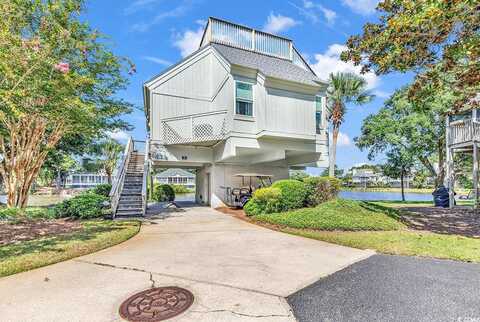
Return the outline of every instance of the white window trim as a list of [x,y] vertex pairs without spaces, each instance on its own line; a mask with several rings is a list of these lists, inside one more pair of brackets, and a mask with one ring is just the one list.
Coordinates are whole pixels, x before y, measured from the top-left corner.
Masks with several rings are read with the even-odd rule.
[[[256,114],[255,111],[255,85],[253,82],[249,82],[240,80],[235,80],[234,93],[234,99],[235,97],[233,109],[234,109],[234,115],[235,117],[246,118],[254,118]],[[237,98],[237,83],[241,83],[251,85],[252,89],[252,113],[251,117],[250,115],[237,114],[236,108]],[[240,99],[240,101],[246,101],[241,99]]]

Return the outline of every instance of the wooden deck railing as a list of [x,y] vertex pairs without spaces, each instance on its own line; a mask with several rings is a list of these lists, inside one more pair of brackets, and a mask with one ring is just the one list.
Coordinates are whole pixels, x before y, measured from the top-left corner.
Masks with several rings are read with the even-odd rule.
[[475,141],[480,141],[480,122],[475,120],[469,119],[470,120],[457,121],[448,125],[447,132],[447,139],[448,145],[455,145],[467,143]]

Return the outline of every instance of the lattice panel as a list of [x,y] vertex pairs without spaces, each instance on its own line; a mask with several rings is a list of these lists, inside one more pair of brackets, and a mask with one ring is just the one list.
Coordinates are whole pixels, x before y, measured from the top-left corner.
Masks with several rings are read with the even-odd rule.
[[226,112],[214,113],[205,115],[193,116],[185,118],[166,121],[163,122],[163,138],[164,144],[179,144],[205,142],[220,140],[224,139],[228,131]]

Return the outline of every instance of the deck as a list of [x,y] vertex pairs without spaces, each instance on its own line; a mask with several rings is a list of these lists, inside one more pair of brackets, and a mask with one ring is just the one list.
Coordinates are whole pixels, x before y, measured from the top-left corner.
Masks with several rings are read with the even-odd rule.
[[451,147],[461,147],[473,145],[473,142],[480,142],[480,121],[475,120],[471,119],[456,121],[449,124],[447,128],[447,144]]

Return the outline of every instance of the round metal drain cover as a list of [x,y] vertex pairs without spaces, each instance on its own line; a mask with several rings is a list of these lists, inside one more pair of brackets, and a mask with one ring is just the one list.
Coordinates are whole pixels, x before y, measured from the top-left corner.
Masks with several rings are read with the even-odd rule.
[[182,313],[192,305],[194,298],[193,294],[189,291],[185,289],[177,287],[159,287],[140,292],[132,296],[122,303],[119,310],[121,317],[129,321],[150,322],[162,321],[178,315]]

